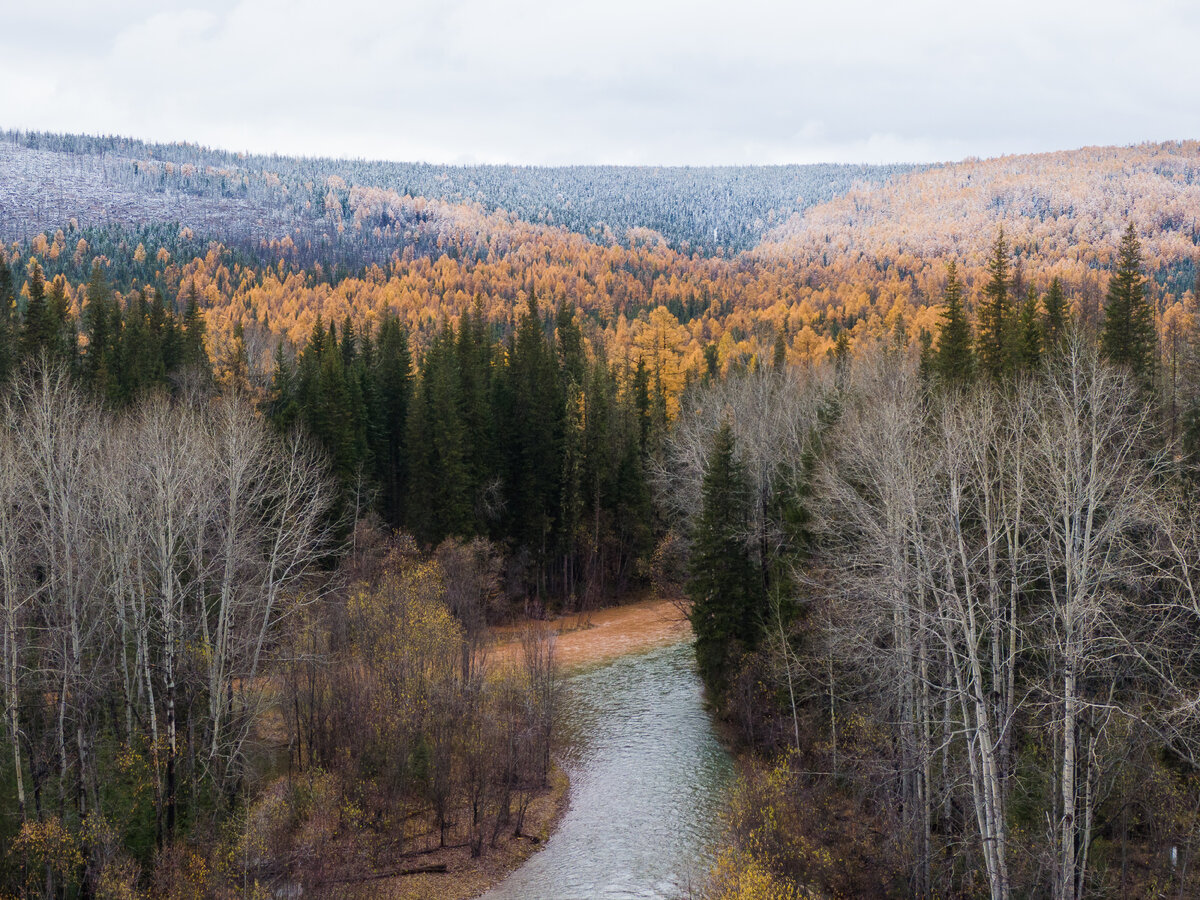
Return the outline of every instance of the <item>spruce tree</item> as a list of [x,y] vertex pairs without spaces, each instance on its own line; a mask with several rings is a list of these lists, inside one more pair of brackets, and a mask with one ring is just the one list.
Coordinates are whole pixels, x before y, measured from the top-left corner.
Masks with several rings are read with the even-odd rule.
[[193,279],[188,290],[178,354],[178,368],[189,369],[199,373],[205,379],[211,378],[212,368],[206,347],[206,323],[200,307],[199,292]]
[[944,384],[962,384],[970,380],[974,372],[974,358],[970,328],[963,303],[962,288],[958,277],[956,264],[951,260],[947,265],[947,279],[943,294],[943,310],[941,316],[941,327],[937,351],[933,361],[933,369]]
[[839,330],[831,354],[839,377],[844,377],[848,369],[850,360],[851,349],[848,332],[845,328]]
[[776,336],[773,349],[772,367],[777,371],[782,371],[786,364],[787,356],[787,343],[783,332],[781,331]]
[[344,371],[349,374],[353,368],[358,349],[355,341],[353,323],[348,312],[343,321],[340,349]]
[[11,270],[4,258],[4,254],[0,252],[0,388],[7,381],[17,362],[17,347],[15,327],[15,289]]
[[1043,336],[1043,350],[1052,351],[1060,346],[1067,333],[1069,325],[1068,317],[1069,313],[1060,278],[1055,277],[1052,282],[1048,291],[1043,300],[1044,316],[1042,328]]
[[984,288],[978,314],[979,329],[977,347],[980,368],[988,376],[998,381],[1011,372],[1014,355],[1012,351],[1012,314],[1010,300],[1008,248],[1002,227],[992,248],[987,268],[990,277]]
[[634,373],[632,386],[633,402],[637,423],[640,452],[645,456],[649,450],[651,425],[651,403],[649,375],[644,358],[639,358]]
[[42,352],[50,353],[53,346],[55,329],[46,296],[46,287],[43,269],[37,259],[32,259],[28,265],[25,289],[28,295],[21,335],[20,353],[26,358],[35,357]]
[[922,327],[918,334],[919,360],[918,371],[921,382],[927,384],[932,378],[934,373],[935,353],[933,346],[933,334],[926,328]]
[[746,540],[750,525],[751,500],[749,483],[743,466],[737,458],[733,430],[726,420],[717,430],[705,469],[702,487],[702,508],[695,527],[689,564],[690,576],[688,590],[693,605],[690,616],[695,637],[697,664],[708,688],[718,698],[724,693],[742,655],[753,647],[762,605],[762,578]]
[[407,437],[409,410],[412,391],[412,362],[407,333],[396,318],[388,316],[380,323],[376,351],[374,395],[378,404],[374,414],[376,420],[373,430],[378,442],[374,449],[377,479],[381,488],[384,519],[394,528],[400,527],[404,521],[408,483]]
[[70,313],[66,279],[59,273],[51,282],[45,298],[45,309],[47,333],[46,347],[50,356],[73,371],[77,362],[78,344],[78,332]]
[[481,298],[476,296],[472,310],[464,315],[460,323],[456,349],[460,390],[460,411],[465,433],[464,458],[476,532],[486,534],[494,525],[498,510],[493,490],[499,476],[496,454],[496,419],[493,407],[495,388],[493,377],[496,351],[491,325],[485,321]]
[[1141,272],[1141,248],[1134,226],[1131,221],[1123,235],[1119,250],[1116,269],[1110,279],[1106,300],[1101,345],[1104,356],[1114,363],[1128,366],[1139,383],[1148,388],[1153,376],[1155,341],[1153,312],[1145,296],[1144,279]]
[[1039,317],[1039,301],[1035,290],[1031,285],[1020,311],[1017,344],[1020,367],[1025,370],[1033,370],[1040,364],[1042,351],[1042,332]]
[[719,359],[719,351],[718,346],[714,343],[709,343],[704,346],[703,352],[704,362],[704,372],[702,378],[702,383],[707,384],[711,383],[719,379],[720,374]]
[[582,386],[586,362],[582,334],[573,304],[564,302],[559,308],[556,317],[555,333],[561,378],[564,385],[570,383]]
[[503,400],[499,412],[504,430],[501,446],[505,450],[507,527],[515,548],[525,548],[537,563],[538,589],[544,586],[541,579],[555,543],[554,530],[559,518],[562,436],[564,409],[556,355],[547,338],[535,296],[531,294],[512,340],[504,380]]
[[411,502],[408,518],[418,538],[434,545],[449,535],[470,536],[472,514],[464,452],[466,435],[461,416],[460,384],[453,330],[446,323],[424,355],[413,397],[409,420],[408,444],[411,449],[409,471]]
[[279,342],[276,347],[273,373],[269,393],[267,412],[275,427],[282,432],[286,433],[294,427],[299,415],[299,411],[296,396],[296,371],[293,363],[284,351],[283,343]]

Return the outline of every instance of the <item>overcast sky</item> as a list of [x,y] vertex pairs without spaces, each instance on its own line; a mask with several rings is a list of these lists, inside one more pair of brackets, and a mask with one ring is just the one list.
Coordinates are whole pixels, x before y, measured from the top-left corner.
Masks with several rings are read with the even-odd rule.
[[235,150],[449,162],[709,164],[924,161],[1200,136],[1200,4],[1194,0],[1047,0],[870,2],[866,0],[596,0],[592,2],[511,0],[216,0],[62,0],[52,3],[6,2],[0,32],[0,127],[129,135],[154,140],[187,140]]

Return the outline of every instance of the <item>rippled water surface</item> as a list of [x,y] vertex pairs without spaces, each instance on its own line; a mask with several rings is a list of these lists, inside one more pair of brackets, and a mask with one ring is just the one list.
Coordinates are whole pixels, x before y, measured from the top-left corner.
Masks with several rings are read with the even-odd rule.
[[732,772],[731,761],[718,742],[704,708],[689,641],[618,660],[571,677],[565,696],[567,726],[575,737],[575,753],[566,761],[571,779],[570,807],[544,848],[484,898],[488,900],[593,900],[597,898],[678,898],[702,882],[713,861],[713,847],[719,832],[719,815]]

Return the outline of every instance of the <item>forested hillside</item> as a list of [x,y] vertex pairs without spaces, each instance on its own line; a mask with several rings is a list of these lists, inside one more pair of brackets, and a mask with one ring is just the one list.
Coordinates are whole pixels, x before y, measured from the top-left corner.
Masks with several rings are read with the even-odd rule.
[[1027,278],[1040,281],[1055,277],[1083,293],[1094,292],[1095,268],[1111,260],[1118,235],[1128,221],[1136,223],[1145,248],[1148,271],[1162,291],[1178,296],[1193,286],[1197,270],[1197,241],[1200,237],[1200,142],[1184,141],[1123,147],[1094,147],[1055,153],[970,160],[899,175],[882,184],[858,186],[842,196],[796,216],[771,231],[759,248],[760,255],[819,261],[837,279],[873,268],[885,279],[895,272],[921,285],[935,260],[952,257],[971,270],[982,269],[996,228],[1003,227]]
[[[195,285],[218,363],[241,328],[252,376],[265,385],[279,336],[294,347],[312,332],[318,313],[327,324],[349,317],[357,330],[373,328],[388,314],[400,320],[420,349],[448,318],[452,324],[480,301],[485,319],[509,332],[532,293],[549,309],[566,299],[578,309],[585,338],[630,369],[642,358],[674,393],[691,370],[735,368],[777,356],[796,363],[822,360],[844,331],[850,348],[887,337],[905,344],[935,334],[946,259],[956,258],[968,305],[986,277],[985,256],[1000,226],[1013,253],[1013,293],[1046,292],[1056,277],[1071,308],[1096,325],[1119,232],[1133,220],[1144,245],[1157,327],[1163,332],[1190,321],[1195,273],[1198,146],[1186,143],[1098,149],[965,163],[894,175],[797,214],[751,253],[706,255],[681,251],[648,227],[650,208],[615,240],[528,221],[528,210],[487,212],[491,203],[466,205],[407,194],[408,187],[365,186],[333,174],[305,182],[298,173],[325,162],[280,160],[289,181],[273,178],[238,157],[185,147],[147,147],[136,142],[34,135],[0,143],[12,172],[4,185],[23,200],[2,205],[10,223],[49,202],[56,226],[9,244],[8,261],[19,271],[36,255],[49,281],[61,272],[69,302],[80,313],[80,289],[99,256],[117,292],[148,285],[175,301]],[[88,224],[89,196],[102,198],[116,225]],[[639,203],[673,196],[665,183],[661,192],[629,189]],[[558,222],[575,201],[569,190],[551,207]],[[744,224],[745,215],[748,193],[724,210]],[[557,177],[553,172],[527,171],[532,184]],[[132,154],[143,149],[159,157],[133,165]],[[775,176],[757,169],[747,185]],[[685,192],[682,203],[714,204]],[[109,157],[94,151],[110,148],[132,155]]]
[[[576,166],[555,168],[518,166],[465,166],[245,155],[185,144],[161,145],[127,139],[8,131],[0,135],[0,162],[6,178],[0,205],[0,228],[9,240],[62,226],[70,217],[85,225],[180,221],[228,241],[236,238],[255,243],[289,237],[302,246],[338,239],[342,217],[351,220],[350,197],[357,189],[478,207],[484,213],[502,210],[531,223],[558,225],[602,242],[626,242],[629,230],[652,229],[675,248],[703,252],[749,249],[771,227],[816,203],[829,200],[858,183],[878,181],[913,167],[829,165],[754,167],[656,167]],[[355,249],[358,259],[373,259],[368,233]]]

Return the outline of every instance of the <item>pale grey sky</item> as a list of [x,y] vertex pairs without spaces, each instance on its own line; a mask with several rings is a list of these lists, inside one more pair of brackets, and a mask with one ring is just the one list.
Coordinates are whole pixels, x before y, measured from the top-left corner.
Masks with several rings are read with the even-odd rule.
[[764,0],[604,0],[597,2],[514,0],[214,0],[202,3],[141,0],[63,0],[50,4],[5,0],[0,31],[0,127],[119,134],[155,140],[189,140],[234,150],[451,162],[698,164],[925,161],[1200,136],[1200,4],[1192,0],[1011,0],[988,4],[966,0],[771,2]]

